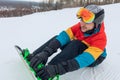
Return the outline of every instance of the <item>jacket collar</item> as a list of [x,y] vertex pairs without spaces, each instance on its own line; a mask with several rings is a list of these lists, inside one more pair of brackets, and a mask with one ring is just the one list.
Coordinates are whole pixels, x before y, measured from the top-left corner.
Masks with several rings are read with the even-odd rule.
[[85,37],[86,37],[90,36],[99,32],[101,27],[101,24],[97,25],[96,24],[94,31],[91,33],[83,33]]

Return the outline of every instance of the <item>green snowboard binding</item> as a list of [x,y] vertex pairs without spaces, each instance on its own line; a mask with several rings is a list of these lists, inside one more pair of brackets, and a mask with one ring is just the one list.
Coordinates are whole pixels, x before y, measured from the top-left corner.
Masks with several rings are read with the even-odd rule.
[[[15,47],[21,58],[26,66],[30,70],[31,74],[34,77],[35,80],[43,80],[41,78],[37,76],[37,77],[35,76],[36,75],[36,72],[29,65],[30,65],[30,62],[27,60],[27,58],[30,53],[29,50],[26,48],[26,49],[24,49],[24,54],[22,49],[19,46],[15,45]],[[59,75],[56,75],[55,77],[51,78],[48,79],[48,80],[59,80]],[[44,65],[43,64],[40,64],[38,65],[38,69],[42,68]],[[36,79],[35,78],[36,78]]]

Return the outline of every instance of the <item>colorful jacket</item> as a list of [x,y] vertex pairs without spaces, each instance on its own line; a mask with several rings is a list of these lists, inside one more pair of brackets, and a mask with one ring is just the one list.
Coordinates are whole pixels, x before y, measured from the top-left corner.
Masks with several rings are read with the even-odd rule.
[[100,56],[106,57],[106,48],[105,50],[107,40],[106,37],[106,35],[104,29],[104,23],[103,23],[95,29],[93,34],[90,35],[88,34],[83,33],[80,29],[80,22],[78,23],[73,26],[69,28],[65,31],[63,31],[58,35],[56,39],[60,42],[61,46],[63,46],[69,42],[70,41],[76,39],[81,41],[87,45],[89,47],[85,50],[84,51],[84,52],[76,57],[75,58],[75,59],[78,63],[81,69],[82,68],[88,66],[91,64]]

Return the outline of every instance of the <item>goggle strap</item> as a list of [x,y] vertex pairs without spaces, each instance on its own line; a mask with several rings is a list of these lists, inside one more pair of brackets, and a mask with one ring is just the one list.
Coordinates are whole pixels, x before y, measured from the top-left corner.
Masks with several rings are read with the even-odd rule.
[[95,20],[97,18],[104,13],[104,9],[103,9],[97,14],[95,14]]

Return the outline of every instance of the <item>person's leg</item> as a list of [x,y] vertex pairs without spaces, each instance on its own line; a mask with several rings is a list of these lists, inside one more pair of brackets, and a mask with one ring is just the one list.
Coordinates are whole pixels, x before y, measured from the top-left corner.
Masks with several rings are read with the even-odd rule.
[[80,54],[87,48],[88,48],[85,44],[78,40],[74,40],[69,43],[63,48],[62,47],[62,51],[51,60],[48,64],[52,64],[53,65],[63,61],[69,60],[74,58]]
[[35,55],[41,52],[50,42],[51,41],[57,37],[55,36],[53,37],[41,46],[32,53]]

